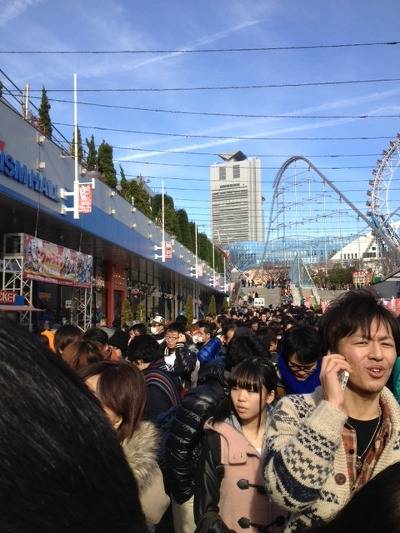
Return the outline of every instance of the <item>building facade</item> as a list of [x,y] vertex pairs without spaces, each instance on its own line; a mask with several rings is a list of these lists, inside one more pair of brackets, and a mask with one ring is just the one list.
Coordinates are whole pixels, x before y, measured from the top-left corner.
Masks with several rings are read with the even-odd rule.
[[212,227],[212,240],[226,248],[231,243],[239,241],[264,241],[264,233],[263,202],[261,184],[261,161],[256,158],[249,158],[240,151],[233,153],[226,153],[220,154],[223,163],[214,163],[210,168],[211,213]]
[[[166,261],[162,263],[160,247],[162,240],[161,228],[99,180],[95,180],[91,211],[74,220],[72,212],[65,212],[64,207],[71,207],[71,197],[65,198],[60,191],[74,191],[74,161],[59,145],[43,136],[40,132],[21,116],[20,112],[0,97],[0,292],[4,298],[16,293],[28,306],[41,309],[34,317],[50,317],[58,323],[79,315],[81,304],[89,308],[93,323],[100,317],[106,318],[109,325],[123,314],[123,305],[128,301],[132,304],[133,314],[139,305],[144,319],[158,313],[169,319],[182,312],[189,294],[193,298],[195,315],[199,314],[201,302],[206,303],[213,293],[220,300],[223,293],[223,279],[200,260],[201,273],[195,271],[196,259],[193,253],[166,233],[165,240],[169,242],[172,250]],[[66,281],[64,273],[73,267],[73,261],[85,261],[88,256],[92,257],[90,281],[83,289],[74,279]],[[34,276],[29,274],[25,264],[27,249],[23,242],[33,243],[37,271]],[[211,287],[209,281],[216,275],[217,287]],[[82,171],[81,182],[87,180]],[[60,274],[52,276],[49,269]]]

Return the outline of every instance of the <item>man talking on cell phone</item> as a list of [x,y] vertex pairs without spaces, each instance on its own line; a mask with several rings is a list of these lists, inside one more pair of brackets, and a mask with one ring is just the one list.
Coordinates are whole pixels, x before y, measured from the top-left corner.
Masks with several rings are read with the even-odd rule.
[[[333,302],[321,320],[319,334],[323,357],[320,376],[321,386],[311,394],[285,396],[278,404],[271,415],[266,444],[265,467],[266,488],[272,499],[290,513],[285,532],[301,531],[321,521],[330,521],[355,492],[386,467],[400,460],[400,407],[386,385],[400,348],[400,329],[396,318],[367,289],[348,292]],[[341,387],[344,370],[349,374],[347,386]]]

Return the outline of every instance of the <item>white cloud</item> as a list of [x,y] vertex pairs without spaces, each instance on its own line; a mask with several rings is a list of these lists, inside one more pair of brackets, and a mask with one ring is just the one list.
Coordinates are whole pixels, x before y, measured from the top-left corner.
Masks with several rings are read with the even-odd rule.
[[5,26],[24,12],[31,7],[34,7],[39,4],[45,0],[16,0],[12,1],[8,0],[2,0],[0,3],[0,11],[1,15],[0,22],[0,27]]
[[[395,89],[387,91],[375,92],[352,98],[344,98],[327,102],[317,105],[295,110],[285,113],[287,115],[311,114],[335,109],[336,110],[373,102],[379,100],[400,94],[400,90]],[[318,122],[312,122],[296,126],[239,135],[241,136],[258,137],[273,136],[293,132],[306,131],[353,122],[357,119],[349,119],[325,120]],[[284,118],[280,119],[260,119],[245,120],[239,121],[233,124],[232,119],[218,126],[194,132],[187,132],[194,134],[198,133],[202,135],[214,134],[226,130],[230,130],[234,127],[253,127],[259,124],[278,122],[285,120]],[[190,151],[233,143],[238,141],[233,137],[226,139],[220,139],[200,141],[200,142],[171,149],[171,152]],[[165,153],[155,151],[136,154],[130,154],[119,159],[123,161],[131,161],[145,159],[149,157],[161,156]],[[152,144],[164,144],[170,142],[170,139],[153,139],[140,144],[140,147]],[[380,108],[368,111],[368,114],[383,114],[383,109]],[[139,147],[136,143],[135,147]]]

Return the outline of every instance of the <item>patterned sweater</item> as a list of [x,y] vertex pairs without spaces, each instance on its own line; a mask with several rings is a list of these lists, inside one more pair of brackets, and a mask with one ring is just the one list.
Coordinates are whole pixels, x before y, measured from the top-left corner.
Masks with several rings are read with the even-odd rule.
[[[334,516],[347,502],[351,495],[351,491],[344,447],[342,440],[342,431],[347,418],[344,413],[323,399],[321,386],[314,393],[305,395],[290,395],[283,398],[277,405],[271,415],[266,440],[265,470],[266,488],[272,499],[290,513],[285,532],[302,531],[319,520],[327,520]],[[372,475],[374,476],[388,466],[400,460],[400,408],[391,392],[386,387],[381,394],[381,400],[388,408],[391,425],[391,432],[384,449],[376,464]]]

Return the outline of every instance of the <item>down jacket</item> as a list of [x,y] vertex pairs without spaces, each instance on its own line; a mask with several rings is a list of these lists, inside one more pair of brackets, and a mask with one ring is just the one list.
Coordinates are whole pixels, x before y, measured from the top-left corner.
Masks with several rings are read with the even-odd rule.
[[168,490],[177,503],[181,504],[190,499],[194,492],[194,482],[196,470],[201,456],[201,443],[204,435],[203,428],[205,421],[213,415],[216,408],[224,398],[226,394],[224,387],[224,366],[220,363],[215,362],[203,367],[200,371],[197,387],[189,391],[182,400],[181,405],[177,408],[175,417],[171,422],[165,448],[165,466],[166,482]]
[[158,429],[150,422],[142,422],[139,427],[134,433],[131,439],[124,441],[122,445],[126,458],[130,466],[136,480],[139,491],[139,497],[147,523],[152,524],[158,524],[169,505],[170,500],[165,492],[162,474],[157,462],[157,456],[159,440]]

